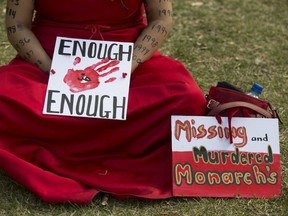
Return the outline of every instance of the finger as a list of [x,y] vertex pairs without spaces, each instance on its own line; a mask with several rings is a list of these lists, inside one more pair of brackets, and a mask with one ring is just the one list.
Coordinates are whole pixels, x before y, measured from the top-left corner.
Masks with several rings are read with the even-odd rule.
[[115,67],[113,68],[109,71],[98,75],[100,76],[98,77],[104,77],[115,72],[119,71],[120,68],[119,67]]
[[102,64],[104,64],[110,61],[110,59],[108,58],[106,58],[102,60],[86,68],[96,69],[95,68]]
[[119,61],[115,61],[117,60],[113,61],[112,61],[108,63],[103,66],[98,68],[96,71],[99,72],[99,73],[104,71],[108,69],[109,68],[113,67],[119,64],[121,62]]

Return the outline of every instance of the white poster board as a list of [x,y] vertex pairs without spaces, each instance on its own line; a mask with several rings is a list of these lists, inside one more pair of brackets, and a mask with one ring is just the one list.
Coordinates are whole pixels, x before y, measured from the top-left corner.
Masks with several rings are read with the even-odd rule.
[[133,43],[104,41],[78,39],[74,38],[57,37],[53,59],[43,111],[44,114],[96,118],[102,118],[122,120],[126,119],[131,70]]
[[[172,140],[173,180],[173,196],[227,197],[256,197],[263,198],[276,197],[281,195],[281,177],[280,156],[278,119],[254,118],[240,118],[236,117],[232,118],[232,126],[229,133],[228,121],[228,117],[222,117],[222,122],[220,125],[215,117],[197,116],[172,116],[171,120],[172,124]],[[233,143],[230,143],[230,134],[232,137]]]

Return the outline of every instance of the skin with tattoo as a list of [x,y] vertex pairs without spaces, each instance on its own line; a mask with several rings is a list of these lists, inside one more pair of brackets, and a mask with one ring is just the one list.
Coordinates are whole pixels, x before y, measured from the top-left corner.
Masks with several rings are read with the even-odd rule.
[[20,56],[27,61],[35,65],[45,72],[48,73],[50,69],[51,63],[51,59],[42,47],[40,43],[31,30],[32,21],[34,9],[34,0],[7,0],[6,16],[5,22],[8,39],[13,46],[17,51]]
[[153,54],[161,45],[165,40],[172,29],[172,0],[145,0],[145,8],[147,17],[148,25],[142,32],[136,41],[134,45],[134,50],[132,68],[132,72],[136,69],[138,65],[151,58]]
[[[51,59],[42,46],[34,34],[31,30],[34,8],[34,0],[7,0],[7,4],[5,22],[8,39],[21,57],[28,62],[35,65],[48,74],[51,66]],[[144,29],[135,42],[134,47],[132,66],[132,72],[142,63],[151,58],[154,52],[158,49],[168,36],[172,28],[172,0],[144,0],[144,2],[148,24],[146,28]]]

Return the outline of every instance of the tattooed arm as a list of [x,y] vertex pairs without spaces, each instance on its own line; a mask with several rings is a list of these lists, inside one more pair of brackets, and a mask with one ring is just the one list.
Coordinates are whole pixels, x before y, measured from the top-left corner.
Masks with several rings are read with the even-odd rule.
[[144,29],[136,41],[134,46],[134,50],[132,66],[132,72],[137,68],[139,64],[149,59],[153,54],[161,45],[165,40],[172,29],[172,0],[144,0],[146,13],[148,22],[148,26]]
[[34,0],[7,0],[7,4],[5,21],[7,34],[8,39],[12,45],[17,51],[20,56],[28,62],[35,65],[44,71],[48,73],[50,69],[51,63],[51,59],[44,50],[38,40],[32,32],[31,29],[34,7]]

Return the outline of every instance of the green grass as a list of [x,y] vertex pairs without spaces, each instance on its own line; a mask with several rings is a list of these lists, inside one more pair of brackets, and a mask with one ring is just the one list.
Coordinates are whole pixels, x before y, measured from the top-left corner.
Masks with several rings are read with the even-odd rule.
[[[288,80],[288,0],[205,0],[201,1],[187,0],[174,0],[174,30],[170,37],[161,50],[166,54],[183,62],[191,72],[205,93],[207,93],[209,87],[219,81],[227,81],[244,89],[248,90],[255,80],[265,86],[262,97],[272,102],[277,108],[284,123],[280,127],[280,135],[283,184],[283,195],[276,199],[231,199],[209,198],[174,198],[166,200],[144,201],[134,199],[122,201],[110,199],[108,206],[101,206],[99,197],[95,198],[92,203],[86,206],[80,206],[71,204],[59,205],[52,205],[44,203],[24,188],[13,181],[0,171],[0,215],[109,215],[213,215],[288,215],[288,209],[288,126],[287,122]],[[0,64],[6,63],[16,54],[7,41],[3,23],[5,1],[0,0]],[[198,5],[194,2],[203,3]]]

